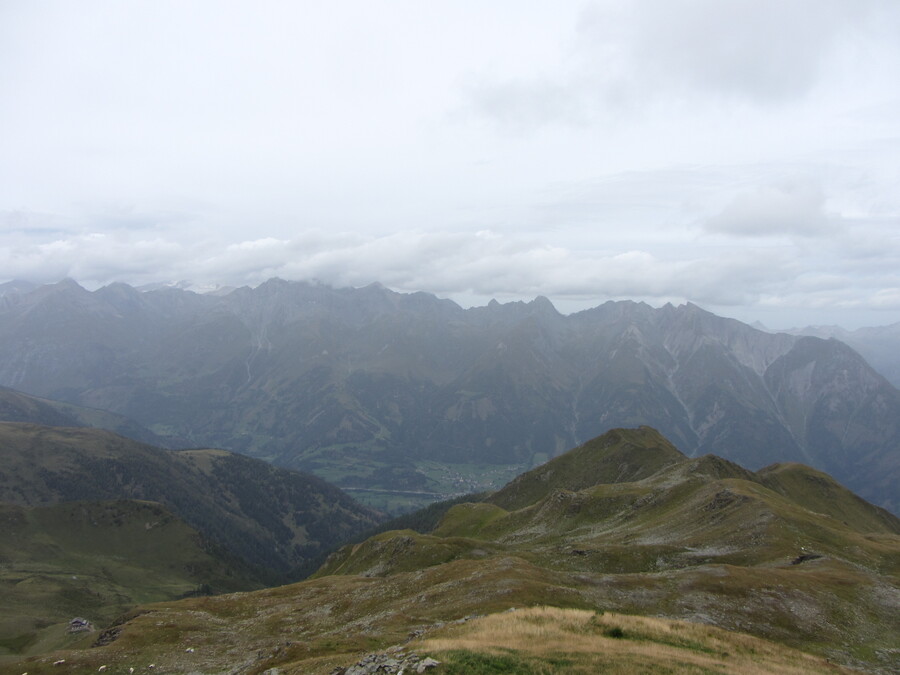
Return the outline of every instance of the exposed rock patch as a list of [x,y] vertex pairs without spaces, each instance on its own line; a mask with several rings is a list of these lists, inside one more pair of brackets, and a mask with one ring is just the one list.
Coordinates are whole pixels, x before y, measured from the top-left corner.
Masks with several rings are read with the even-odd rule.
[[441,662],[429,657],[422,657],[414,652],[407,652],[402,647],[397,646],[389,648],[386,652],[369,654],[350,667],[339,667],[333,670],[331,675],[372,675],[379,673],[411,674],[415,673],[420,674],[438,666]]
[[94,626],[88,619],[80,617],[76,617],[71,619],[68,625],[67,631],[68,633],[91,632],[95,630]]

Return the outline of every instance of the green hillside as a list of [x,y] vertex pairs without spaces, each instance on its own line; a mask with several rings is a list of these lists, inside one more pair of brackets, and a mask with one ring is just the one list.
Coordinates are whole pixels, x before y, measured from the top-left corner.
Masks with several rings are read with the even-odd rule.
[[[859,499],[820,473],[795,464],[754,473],[717,457],[685,458],[653,429],[616,430],[524,476],[484,501],[452,505],[432,532],[387,531],[334,553],[314,577],[298,584],[250,593],[148,605],[123,625],[116,641],[99,649],[50,654],[15,665],[22,673],[55,673],[53,661],[64,657],[75,673],[105,665],[139,670],[151,663],[168,672],[327,673],[398,644],[445,661],[434,673],[590,673],[682,673],[845,672],[845,666],[883,674],[900,669],[896,627],[900,574],[900,519]],[[555,608],[510,621],[501,620],[511,608]],[[637,455],[653,459],[658,467],[642,473],[628,459]]]
[[489,498],[490,502],[508,509],[519,508],[533,503],[556,489],[578,490],[600,484],[629,482],[645,478],[686,458],[673,445],[656,433],[648,433],[647,427],[635,430],[617,429],[590,441],[518,477]]
[[160,502],[209,539],[216,542],[255,568],[259,577],[274,583],[312,571],[324,553],[377,523],[377,515],[358,504],[340,490],[315,477],[269,465],[262,461],[220,450],[202,449],[178,451],[161,450],[99,429],[51,427],[16,423],[0,423],[0,501],[25,506],[49,505],[69,501],[105,499],[136,499]]
[[0,521],[3,533],[0,544],[0,662],[17,654],[37,653],[77,643],[85,634],[67,632],[68,623],[78,616],[102,627],[136,604],[172,599],[192,595],[247,590],[260,587],[246,568],[238,564],[161,505],[151,502],[119,500],[100,502],[73,502],[44,507],[23,507],[0,503]]

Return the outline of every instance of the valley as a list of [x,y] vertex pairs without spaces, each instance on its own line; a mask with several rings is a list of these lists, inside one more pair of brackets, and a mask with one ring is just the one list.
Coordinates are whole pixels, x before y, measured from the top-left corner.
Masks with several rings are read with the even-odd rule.
[[633,302],[610,302],[565,317],[546,298],[467,309],[424,293],[400,294],[377,284],[355,289],[273,279],[261,285],[211,296],[170,288],[142,292],[119,282],[90,292],[71,281],[5,293],[0,310],[0,385],[86,409],[109,410],[164,440],[156,445],[223,448],[319,475],[392,513],[474,489],[497,488],[508,479],[614,427],[647,424],[660,430],[690,456],[714,453],[756,469],[777,461],[799,461],[826,471],[868,499],[896,512],[900,477],[900,393],[855,352],[837,340],[763,332],[689,304],[656,308]]

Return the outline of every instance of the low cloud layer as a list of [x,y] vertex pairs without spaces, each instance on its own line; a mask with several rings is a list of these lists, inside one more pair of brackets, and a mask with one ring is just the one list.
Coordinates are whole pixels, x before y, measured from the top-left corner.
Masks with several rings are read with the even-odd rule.
[[[900,294],[888,289],[900,287],[900,258],[884,259],[881,268],[866,266],[864,249],[857,259],[847,255],[844,238],[803,239],[802,244],[697,243],[692,253],[640,250],[608,251],[549,246],[530,236],[490,232],[444,232],[404,231],[381,236],[317,230],[286,239],[267,237],[233,243],[215,249],[159,238],[140,238],[125,232],[83,234],[47,242],[0,249],[0,265],[9,275],[48,283],[68,276],[94,287],[121,280],[136,284],[185,279],[208,285],[256,285],[272,277],[301,280],[316,280],[337,286],[361,286],[377,281],[402,292],[424,290],[470,303],[482,303],[493,297],[505,299],[547,295],[565,311],[589,307],[609,299],[634,298],[655,303],[693,301],[710,307],[731,308],[758,305],[770,307],[797,305],[900,311]],[[881,237],[884,230],[875,223],[856,222],[849,230]]]
[[393,2],[269,3],[162,0],[145,3],[31,1],[0,2],[0,79],[8,105],[0,106],[0,278],[53,282],[67,275],[91,287],[119,280],[134,284],[187,279],[200,284],[253,285],[273,276],[358,286],[378,281],[399,290],[436,292],[469,303],[547,295],[566,311],[625,296],[657,303],[688,300],[750,319],[761,317],[775,324],[899,322],[900,126],[900,5],[893,0],[562,0],[556,3]]
[[830,236],[836,228],[825,212],[825,198],[820,188],[809,182],[796,182],[759,188],[754,191],[738,194],[720,213],[707,220],[706,227],[709,231],[743,237],[790,236],[813,237]]

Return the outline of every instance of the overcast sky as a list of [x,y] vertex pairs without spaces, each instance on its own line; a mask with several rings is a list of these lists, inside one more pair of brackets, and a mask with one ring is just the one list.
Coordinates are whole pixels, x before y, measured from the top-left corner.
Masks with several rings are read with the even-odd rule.
[[1,0],[0,13],[0,280],[56,281],[69,276],[90,288],[117,281],[139,284],[184,278],[203,284],[254,285],[272,276],[357,286],[377,281],[400,291],[425,290],[469,305],[546,295],[564,312],[626,297],[657,304],[690,300],[714,312],[776,327],[832,322],[850,327],[900,322],[900,3],[895,0],[797,0],[403,1]]

